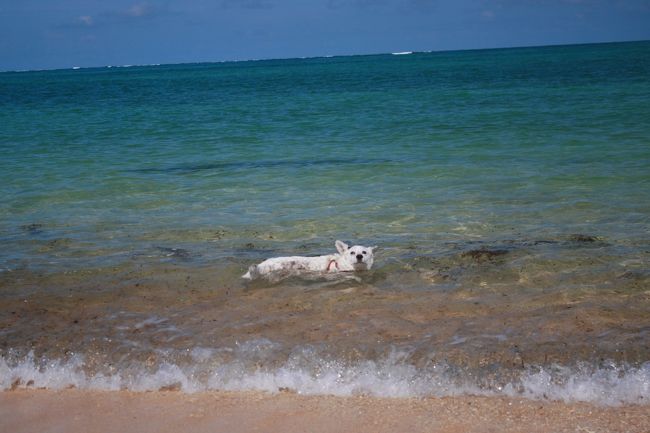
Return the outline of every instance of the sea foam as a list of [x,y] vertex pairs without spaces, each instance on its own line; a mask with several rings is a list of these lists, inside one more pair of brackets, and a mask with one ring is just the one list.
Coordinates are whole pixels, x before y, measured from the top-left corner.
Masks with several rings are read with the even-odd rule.
[[328,395],[345,396],[364,395],[380,397],[438,397],[468,395],[520,397],[531,399],[544,399],[568,402],[585,402],[609,406],[628,404],[650,404],[650,361],[636,367],[612,363],[596,367],[584,364],[569,368],[565,366],[533,367],[523,371],[518,378],[504,385],[487,386],[470,374],[460,378],[451,366],[438,364],[420,368],[405,362],[406,354],[395,351],[380,360],[366,360],[351,364],[312,356],[318,354],[309,348],[299,348],[284,364],[272,368],[254,367],[239,359],[228,362],[214,362],[214,355],[222,349],[195,348],[190,351],[193,362],[181,365],[165,360],[153,370],[135,362],[108,374],[88,374],[85,369],[84,356],[75,354],[66,361],[39,359],[31,353],[19,361],[0,358],[0,389],[5,390],[25,388],[116,390],[144,391],[175,390],[190,393],[214,390],[254,390],[274,393],[287,390],[306,395]]

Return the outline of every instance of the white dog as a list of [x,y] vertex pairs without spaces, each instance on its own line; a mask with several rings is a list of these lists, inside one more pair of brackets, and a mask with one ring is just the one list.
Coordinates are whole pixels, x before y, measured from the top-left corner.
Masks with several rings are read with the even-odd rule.
[[259,264],[250,266],[242,278],[251,280],[260,277],[268,277],[275,279],[306,273],[328,273],[362,271],[371,269],[374,260],[373,251],[377,247],[354,246],[350,247],[342,241],[336,240],[335,245],[339,254],[334,254],[312,257],[297,256],[270,258]]

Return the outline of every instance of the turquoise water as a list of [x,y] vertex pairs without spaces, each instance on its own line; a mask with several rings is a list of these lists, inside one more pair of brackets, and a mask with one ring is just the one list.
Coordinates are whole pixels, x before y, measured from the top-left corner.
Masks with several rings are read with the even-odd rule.
[[[230,325],[248,313],[271,317],[271,297],[288,296],[313,314],[302,318],[333,330],[342,318],[314,308],[314,285],[293,281],[277,287],[245,286],[238,278],[251,263],[275,255],[332,253],[335,238],[380,247],[374,273],[359,286],[326,288],[328,306],[348,302],[346,290],[383,294],[385,303],[339,310],[346,318],[372,310],[383,336],[377,347],[365,343],[357,359],[375,359],[389,349],[416,350],[442,342],[479,358],[493,342],[471,343],[491,326],[505,353],[518,359],[510,340],[532,338],[497,323],[511,308],[494,296],[518,296],[523,318],[542,304],[585,307],[603,336],[593,341],[588,330],[565,338],[577,352],[565,365],[606,357],[638,367],[647,361],[649,316],[650,212],[650,42],[590,45],[199,64],[0,73],[0,279],[0,294],[7,302],[1,316],[7,341],[0,350],[7,359],[35,350],[37,355],[60,359],[61,338],[101,340],[88,331],[42,333],[41,344],[19,343],[34,330],[25,324],[55,321],[29,309],[18,323],[14,306],[28,294],[38,306],[57,305],[58,315],[93,306],[104,317],[156,325],[180,317],[173,326],[196,335],[177,344],[157,342],[156,350],[215,345],[230,347],[242,338]],[[408,330],[394,316],[414,316],[413,295],[430,308],[461,302],[463,313],[475,318],[474,304],[497,306],[499,320],[487,316],[475,325],[462,325],[431,341],[432,318],[421,318],[422,328]],[[226,288],[257,308],[220,323],[225,332],[216,336],[188,319],[198,312],[181,299],[204,302]],[[249,331],[246,338],[282,346],[268,355],[278,363],[299,347],[323,343],[323,335],[288,334],[285,328]],[[359,345],[367,329],[352,337],[342,332],[323,350],[335,359],[350,359],[350,347]],[[152,293],[175,293],[144,306],[118,291],[148,281]],[[537,320],[524,329],[546,329],[558,318],[553,311],[535,310]],[[85,301],[66,305],[68,293],[84,293]],[[187,290],[178,273],[201,280]],[[127,361],[140,360],[144,354],[126,351]],[[74,353],[85,353],[85,346],[75,346]],[[549,359],[536,351],[533,360]],[[547,353],[566,353],[558,346]],[[101,302],[119,307],[96,307]]]
[[306,239],[358,238],[393,244],[472,237],[505,238],[581,233],[625,239],[648,239],[650,135],[649,43],[620,44],[295,60],[34,72],[1,75],[0,81],[2,137],[0,226],[5,268],[51,263],[52,258],[31,249],[32,238],[20,228],[41,223],[43,233],[72,239],[80,256],[113,253],[118,261],[151,237],[157,242],[186,240],[201,241],[203,231],[224,230],[238,238],[251,231],[270,232],[277,241],[300,242]]

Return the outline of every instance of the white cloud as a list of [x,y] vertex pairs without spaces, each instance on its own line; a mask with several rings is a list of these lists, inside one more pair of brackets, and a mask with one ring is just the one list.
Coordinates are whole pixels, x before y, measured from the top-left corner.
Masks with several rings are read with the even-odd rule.
[[86,15],[82,15],[84,16],[79,16],[78,19],[79,23],[80,23],[86,26],[91,26],[94,24],[94,20],[92,16]]
[[70,22],[59,25],[60,28],[74,28],[101,27],[106,25],[134,23],[159,17],[160,16],[168,15],[172,13],[166,6],[160,7],[155,6],[147,2],[134,3],[128,7],[119,9],[106,10],[92,15],[88,14],[79,16]]
[[138,17],[142,17],[153,14],[155,12],[153,7],[147,3],[138,3],[140,4],[135,4],[128,8],[124,13],[128,16],[137,18]]

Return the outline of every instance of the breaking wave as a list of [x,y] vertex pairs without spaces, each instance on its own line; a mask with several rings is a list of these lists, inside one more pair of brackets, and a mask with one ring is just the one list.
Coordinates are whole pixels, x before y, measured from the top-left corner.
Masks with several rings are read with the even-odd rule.
[[[570,367],[555,365],[543,367],[530,367],[518,373],[517,377],[504,383],[482,379],[470,373],[461,373],[451,365],[434,364],[419,368],[406,362],[407,353],[394,351],[380,360],[369,360],[347,363],[323,357],[321,353],[308,347],[294,350],[291,356],[279,366],[269,367],[245,361],[237,357],[228,362],[215,362],[216,355],[225,349],[195,348],[188,351],[191,362],[186,363],[162,362],[153,368],[136,362],[107,373],[88,373],[83,355],[75,354],[64,361],[36,358],[32,352],[20,359],[0,358],[0,389],[35,388],[60,389],[71,388],[103,390],[158,391],[172,390],[190,393],[214,390],[244,391],[253,390],[270,392],[289,391],[307,395],[331,395],[342,396],[365,395],[380,397],[438,397],[468,395],[517,397],[591,403],[609,406],[628,404],[648,404],[650,400],[650,361],[638,366],[610,363],[596,367],[585,363]],[[243,344],[238,350],[242,352],[265,350],[263,346],[274,344],[267,341],[261,345],[257,342]]]

